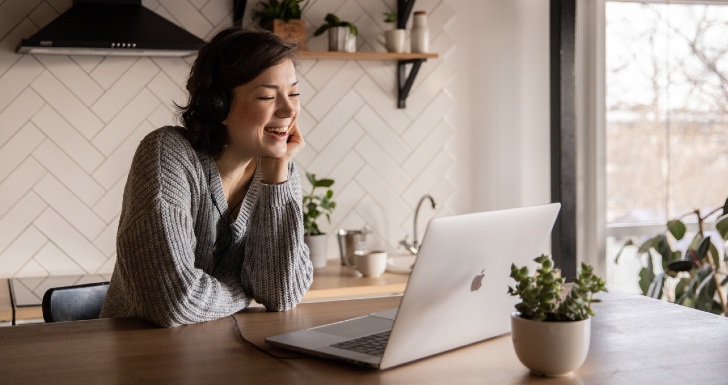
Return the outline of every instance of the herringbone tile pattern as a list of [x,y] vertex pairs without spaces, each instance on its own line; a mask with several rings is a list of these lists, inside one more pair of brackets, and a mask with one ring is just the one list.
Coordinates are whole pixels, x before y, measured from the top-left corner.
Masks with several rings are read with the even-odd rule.
[[[173,102],[185,102],[183,87],[192,58],[37,56],[14,54],[17,44],[71,6],[71,0],[0,0],[0,277],[28,277],[111,273],[115,260],[115,238],[122,195],[129,164],[139,140],[156,127],[175,123]],[[458,189],[448,178],[458,158],[446,148],[456,131],[445,118],[455,102],[446,89],[455,72],[446,55],[455,45],[443,28],[455,16],[444,0],[419,0],[414,8],[428,11],[433,51],[441,57],[423,64],[404,111],[396,108],[396,66],[394,62],[361,61],[302,61],[299,72],[303,106],[300,122],[308,144],[296,159],[302,170],[335,179],[334,191],[338,207],[330,224],[322,224],[324,229],[359,228],[366,224],[374,230],[373,245],[395,251],[398,240],[411,231],[413,210],[421,194],[430,193],[442,204],[436,215],[429,208],[423,211],[420,234],[428,217],[451,212],[448,204]],[[387,27],[382,14],[394,6],[394,0],[312,0],[304,12],[309,32],[309,50],[326,50],[326,38],[310,36],[329,11],[357,24],[360,31],[357,48],[362,51],[384,50],[375,37]],[[142,4],[204,39],[231,24],[231,2],[214,0],[145,0]],[[330,239],[330,258],[338,253],[333,235]],[[257,2],[250,1],[247,17]]]

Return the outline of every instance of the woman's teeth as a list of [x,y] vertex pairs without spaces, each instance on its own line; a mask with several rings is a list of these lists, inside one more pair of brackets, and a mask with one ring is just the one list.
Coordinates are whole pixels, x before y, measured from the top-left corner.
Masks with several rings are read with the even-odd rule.
[[281,137],[286,135],[287,133],[287,128],[265,128],[265,131]]

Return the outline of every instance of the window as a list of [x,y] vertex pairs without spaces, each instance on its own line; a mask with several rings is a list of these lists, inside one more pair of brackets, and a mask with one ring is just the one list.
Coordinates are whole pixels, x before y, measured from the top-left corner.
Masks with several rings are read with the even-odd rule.
[[624,254],[617,267],[612,260],[628,236],[642,236],[653,235],[662,230],[666,221],[698,209],[704,214],[723,205],[728,195],[728,38],[728,4],[666,3],[607,1],[605,11],[606,27],[605,38],[606,195],[608,232],[607,249],[609,284],[626,290],[639,291],[636,280],[640,262]]

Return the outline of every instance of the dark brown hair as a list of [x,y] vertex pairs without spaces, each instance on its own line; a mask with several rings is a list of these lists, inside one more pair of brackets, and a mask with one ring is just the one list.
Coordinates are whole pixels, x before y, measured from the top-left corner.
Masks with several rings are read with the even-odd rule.
[[[200,105],[200,96],[212,83],[227,95],[227,101],[232,101],[233,95],[232,90],[236,87],[250,82],[267,69],[289,59],[297,63],[295,42],[287,41],[270,32],[262,30],[242,30],[238,28],[229,28],[220,32],[201,48],[191,70],[186,87],[189,94],[189,100],[187,106],[177,106],[185,128],[184,134],[195,150],[207,152],[216,159],[229,143],[225,125],[207,117]],[[229,34],[237,33],[220,53],[220,44]]]

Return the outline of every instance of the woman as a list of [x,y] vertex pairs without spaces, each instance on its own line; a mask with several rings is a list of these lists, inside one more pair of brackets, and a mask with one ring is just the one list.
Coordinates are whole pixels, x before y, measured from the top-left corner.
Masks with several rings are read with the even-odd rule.
[[200,50],[188,80],[189,104],[180,108],[184,127],[166,127],[153,131],[140,143],[133,161],[125,189],[117,239],[117,260],[101,317],[139,316],[162,326],[169,327],[211,320],[230,315],[248,306],[253,299],[270,310],[283,311],[296,306],[310,286],[313,270],[303,238],[301,183],[292,158],[305,144],[296,122],[300,109],[294,63],[296,46],[268,32],[228,29],[221,32]]

